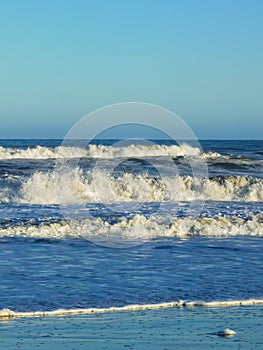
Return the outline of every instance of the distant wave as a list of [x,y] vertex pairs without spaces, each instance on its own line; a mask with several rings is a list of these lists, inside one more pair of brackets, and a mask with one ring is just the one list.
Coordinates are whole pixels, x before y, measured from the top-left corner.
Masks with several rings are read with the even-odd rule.
[[59,309],[51,311],[20,312],[16,312],[11,310],[7,308],[0,310],[0,319],[17,318],[39,317],[54,316],[67,316],[91,314],[102,313],[128,311],[150,310],[159,309],[169,308],[196,307],[213,307],[233,307],[242,306],[263,305],[263,299],[249,299],[247,300],[238,300],[216,301],[205,302],[203,301],[183,301],[183,300],[171,302],[167,302],[155,304],[138,304],[130,305],[119,307],[99,308],[67,309]]
[[[19,195],[15,201],[32,204],[66,204],[96,202],[102,202],[106,203],[113,202],[134,201],[143,202],[192,201],[199,200],[228,201],[259,202],[263,201],[263,179],[237,176],[217,177],[211,179],[195,178],[188,176],[184,176],[164,177],[161,179],[140,175],[134,175],[127,173],[119,177],[115,178],[101,171],[83,173],[79,168],[71,172],[63,174],[57,178],[55,172],[37,172],[28,180],[23,185]],[[7,198],[6,192],[2,197]]]
[[76,238],[83,237],[91,239],[103,238],[112,239],[146,240],[163,237],[168,237],[189,238],[199,236],[218,238],[240,236],[263,236],[263,216],[257,215],[247,219],[229,216],[219,216],[212,218],[204,217],[195,219],[190,217],[183,218],[165,217],[154,217],[146,218],[145,216],[137,214],[131,219],[123,219],[115,223],[111,223],[100,218],[91,218],[67,222],[63,220],[53,223],[47,224],[16,226],[0,229],[0,237],[27,237],[36,238],[55,239]]
[[74,158],[85,157],[87,154],[86,150],[76,147],[61,147],[61,146],[54,148],[45,147],[39,146],[29,148],[25,149],[13,148],[8,148],[0,147],[0,159],[4,160],[11,159],[38,159],[59,158]]
[[180,146],[174,145],[169,146],[163,145],[131,145],[119,147],[100,145],[94,145],[92,144],[87,146],[87,148],[73,147],[68,147],[60,146],[53,148],[39,146],[32,148],[23,149],[13,148],[8,148],[0,147],[0,159],[37,159],[60,158],[78,158],[82,157],[93,158],[121,158],[134,157],[138,158],[167,156],[172,157],[186,156],[201,157],[214,157],[219,156],[219,154],[210,152],[211,153],[204,153],[198,148],[184,144]]

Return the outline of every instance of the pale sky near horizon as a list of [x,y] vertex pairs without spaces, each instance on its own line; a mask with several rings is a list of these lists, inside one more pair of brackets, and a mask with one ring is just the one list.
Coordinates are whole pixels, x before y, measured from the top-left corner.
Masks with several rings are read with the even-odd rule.
[[263,119],[263,0],[184,0],[134,0],[130,1],[116,0],[48,0],[44,1],[22,0],[0,0],[0,98],[1,138],[63,138],[70,127],[86,114],[110,104],[129,101],[152,103],[173,111],[186,121],[200,139],[207,138],[262,139]]

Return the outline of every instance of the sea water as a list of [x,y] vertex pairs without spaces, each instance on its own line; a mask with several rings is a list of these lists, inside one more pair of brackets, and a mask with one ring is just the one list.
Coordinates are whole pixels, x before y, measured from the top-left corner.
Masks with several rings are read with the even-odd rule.
[[[114,146],[114,140],[98,140],[85,147],[61,147],[61,140],[0,140],[0,309],[8,308],[15,312],[50,311],[60,309],[123,307],[132,304],[142,305],[181,301],[201,301],[205,302],[233,300],[262,299],[263,197],[263,141],[201,141],[202,149],[195,148],[188,144],[179,146],[169,141],[154,140],[154,145],[140,145]],[[204,159],[208,167],[208,177],[192,177],[191,161],[197,163]],[[67,159],[69,163],[69,171],[56,177],[57,161]],[[170,160],[177,166],[178,174],[173,174],[169,165]],[[99,168],[95,169],[98,159],[100,163]],[[72,167],[76,158],[77,166]]]

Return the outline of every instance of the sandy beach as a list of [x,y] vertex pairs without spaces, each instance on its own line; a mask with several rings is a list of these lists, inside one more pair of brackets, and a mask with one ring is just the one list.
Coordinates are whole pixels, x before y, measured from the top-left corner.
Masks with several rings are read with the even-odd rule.
[[[212,308],[172,308],[157,310],[151,310],[84,315],[78,316],[29,318],[13,319],[0,321],[1,339],[1,345],[3,349],[68,349],[72,350],[89,349],[110,349],[114,350],[123,349],[188,349],[238,349],[261,350],[263,345],[262,322],[263,306],[244,306],[242,307]],[[216,333],[226,328],[230,328],[236,332],[235,336],[228,338],[220,337]]]

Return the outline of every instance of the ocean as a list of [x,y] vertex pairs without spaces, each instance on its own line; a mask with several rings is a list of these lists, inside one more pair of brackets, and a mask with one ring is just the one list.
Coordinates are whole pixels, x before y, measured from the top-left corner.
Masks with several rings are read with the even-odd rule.
[[[61,140],[1,140],[0,145],[0,188],[1,198],[0,245],[1,282],[0,289],[0,308],[9,308],[15,311],[27,311],[98,307],[104,308],[134,304],[146,304],[183,300],[192,301],[237,300],[262,298],[263,182],[263,141],[201,141],[202,150],[185,146],[186,154],[183,146],[178,146],[168,141],[154,141],[156,145],[146,146],[138,144],[114,148],[115,140],[99,140],[85,149],[74,147],[60,147]],[[195,163],[201,158],[206,160],[208,167],[208,178],[191,177],[190,157]],[[78,165],[71,171],[65,172],[56,180],[55,173],[57,159],[70,160],[78,158]],[[178,175],[169,175],[168,158],[173,160],[178,170]],[[103,196],[97,195],[94,184],[97,180],[103,185]],[[201,203],[202,207],[197,217],[191,203],[196,208]],[[100,169],[93,170],[98,158],[100,162]],[[156,163],[162,170],[162,177],[156,169]],[[114,169],[110,174],[107,168]]]
[[[116,146],[117,140],[97,140],[83,148],[61,146],[61,140],[0,140],[0,151],[0,307],[3,316],[6,308],[15,315],[21,313],[47,312],[62,309],[68,310],[100,308],[106,310],[136,305],[141,309],[146,305],[173,303],[187,304],[231,301],[258,300],[263,298],[262,250],[263,246],[263,141],[234,140],[200,141],[202,148],[198,149],[186,143],[180,146],[168,140],[153,140],[149,146],[135,141],[133,145]],[[207,177],[192,176],[192,165],[198,166],[201,161],[206,163],[208,168]],[[177,174],[171,171],[171,162],[176,166]],[[56,171],[63,161],[63,172]]]

